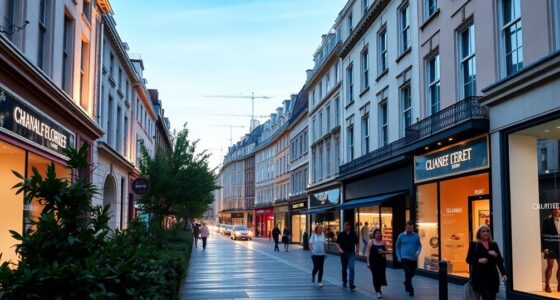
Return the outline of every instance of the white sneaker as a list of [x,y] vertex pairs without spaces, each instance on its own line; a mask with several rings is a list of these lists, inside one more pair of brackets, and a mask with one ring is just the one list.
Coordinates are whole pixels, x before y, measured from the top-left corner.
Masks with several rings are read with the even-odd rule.
[[319,287],[323,287],[323,283],[321,282],[319,282],[318,285]]
[[382,294],[381,293],[377,293],[377,297],[376,295],[377,299],[381,299],[382,298]]

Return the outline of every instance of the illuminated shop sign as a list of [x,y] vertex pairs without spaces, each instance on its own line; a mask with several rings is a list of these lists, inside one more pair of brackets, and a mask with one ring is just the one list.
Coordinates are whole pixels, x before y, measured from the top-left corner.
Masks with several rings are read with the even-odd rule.
[[338,188],[334,188],[336,189],[333,189],[316,193],[310,195],[310,207],[314,207],[321,206],[338,204],[340,201],[340,189]]
[[68,130],[35,108],[23,101],[0,89],[0,130],[32,142],[51,151],[64,155],[64,150],[70,147],[75,147],[75,142],[74,135]]
[[305,202],[302,202],[294,204],[291,205],[291,209],[301,209],[306,208],[306,204]]
[[453,175],[485,168],[489,167],[488,152],[488,145],[487,136],[475,139],[455,145],[440,151],[423,156],[419,156],[415,157],[415,181],[418,182]]

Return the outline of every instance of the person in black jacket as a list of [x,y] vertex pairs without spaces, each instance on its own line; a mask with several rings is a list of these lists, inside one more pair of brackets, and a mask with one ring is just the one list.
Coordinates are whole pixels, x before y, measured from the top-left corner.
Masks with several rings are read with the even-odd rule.
[[287,226],[285,227],[282,234],[282,241],[284,244],[285,253],[286,252],[288,252],[288,247],[290,239],[291,233]]
[[[560,209],[552,209],[552,216],[544,220],[542,225],[541,246],[542,251],[547,262],[547,266],[545,272],[545,292],[550,293],[552,292],[549,283],[552,276],[552,272],[554,265],[554,261],[557,261],[558,267],[556,274],[556,279],[560,282]],[[560,283],[557,287],[557,291],[560,292]]]
[[193,235],[195,248],[197,248],[198,240],[200,237],[200,229],[199,224],[194,224],[193,231]]
[[273,228],[271,235],[274,240],[275,246],[274,251],[279,252],[279,248],[278,245],[279,241],[279,237],[281,233],[279,227],[278,229],[278,224],[275,224],[274,230]]
[[477,231],[476,236],[476,241],[470,243],[466,261],[471,266],[471,272],[470,276],[472,285],[474,290],[479,293],[483,300],[494,300],[499,291],[500,279],[498,269],[501,274],[504,282],[508,279],[507,278],[503,262],[503,258],[496,242],[492,242],[491,231],[488,225],[481,225]]

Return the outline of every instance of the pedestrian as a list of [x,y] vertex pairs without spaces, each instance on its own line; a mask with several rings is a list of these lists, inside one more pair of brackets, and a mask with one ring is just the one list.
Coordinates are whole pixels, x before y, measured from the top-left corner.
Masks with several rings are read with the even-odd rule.
[[347,221],[344,224],[344,230],[339,233],[336,243],[337,249],[341,255],[340,257],[341,261],[342,269],[342,277],[343,287],[347,287],[347,283],[349,283],[349,286],[352,291],[355,289],[354,281],[355,275],[354,269],[355,261],[355,256],[359,249],[359,240],[357,235],[354,231],[351,222]]
[[380,229],[375,229],[373,232],[373,239],[369,240],[367,247],[366,253],[367,261],[367,266],[370,270],[372,274],[373,281],[373,285],[378,299],[382,298],[381,286],[387,286],[386,273],[386,259],[385,254],[391,253],[387,249],[386,241],[382,239],[382,234]]
[[288,252],[288,248],[291,234],[290,229],[289,231],[288,227],[285,227],[282,234],[282,241],[284,245],[285,252]]
[[326,257],[325,248],[325,243],[326,239],[323,233],[325,229],[320,224],[315,227],[314,232],[309,240],[309,244],[312,256],[311,256],[313,264],[312,277],[312,283],[315,284],[315,277],[318,272],[318,286],[321,287],[323,286],[322,280],[324,267],[324,262]]
[[275,224],[275,226],[273,230],[272,229],[272,234],[271,234],[274,240],[275,246],[274,250],[275,252],[279,252],[279,246],[278,248],[279,239],[280,233],[281,235],[280,229],[279,229],[277,224]]
[[[555,260],[557,264],[556,275],[555,277],[558,283],[560,283],[560,246],[559,240],[560,234],[560,209],[556,208],[551,210],[551,216],[545,219],[542,224],[541,247],[546,261],[545,278],[545,293],[551,293],[550,280],[552,276]],[[557,284],[557,291],[560,292],[560,284]]]
[[366,248],[368,245],[370,239],[369,226],[368,222],[366,221],[364,226],[361,228],[360,233],[361,238],[362,242],[362,252],[366,257]]
[[193,236],[194,240],[195,248],[197,248],[198,240],[200,237],[200,231],[199,224],[194,224],[193,229]]
[[507,277],[503,263],[503,259],[498,246],[492,239],[490,227],[486,225],[481,225],[476,232],[476,241],[470,243],[466,261],[470,265],[471,269],[470,277],[473,290],[479,294],[483,300],[494,300],[499,291],[500,279],[498,269],[501,274],[503,282],[507,281]]
[[402,263],[405,275],[405,279],[404,283],[406,292],[408,292],[410,296],[414,296],[414,289],[412,283],[412,279],[415,274],[417,266],[417,260],[422,248],[421,242],[417,233],[413,231],[414,227],[414,223],[409,220],[406,224],[406,229],[398,237],[395,248],[397,260]]
[[207,249],[206,248],[207,243],[207,239],[209,235],[209,230],[205,223],[202,223],[202,227],[200,229],[200,236],[202,240],[203,246],[203,250]]

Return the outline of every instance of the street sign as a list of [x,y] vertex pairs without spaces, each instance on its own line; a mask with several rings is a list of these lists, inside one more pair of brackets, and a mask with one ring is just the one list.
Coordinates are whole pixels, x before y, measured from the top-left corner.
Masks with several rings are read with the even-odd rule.
[[148,179],[144,178],[136,178],[132,183],[131,187],[133,192],[140,195],[146,194],[149,189],[149,183]]

